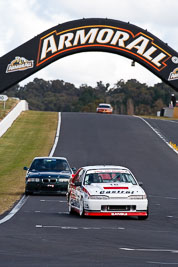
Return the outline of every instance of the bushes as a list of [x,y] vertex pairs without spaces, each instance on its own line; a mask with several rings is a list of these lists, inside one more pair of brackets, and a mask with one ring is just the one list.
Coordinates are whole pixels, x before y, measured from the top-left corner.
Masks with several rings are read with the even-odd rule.
[[23,87],[17,85],[11,88],[5,93],[10,96],[14,96],[28,101],[30,109],[34,110],[49,111],[87,112],[95,112],[98,103],[104,102],[112,104],[115,113],[124,114],[149,115],[155,115],[158,110],[169,104],[171,95],[173,91],[170,87],[162,83],[155,84],[154,86],[150,87],[144,83],[143,84],[134,79],[129,80],[125,82],[123,79],[118,81],[112,88],[109,83],[103,84],[102,81],[96,83],[96,87],[92,87],[84,84],[77,88],[73,84],[67,83],[61,80],[47,81],[35,78],[34,81],[27,84]]

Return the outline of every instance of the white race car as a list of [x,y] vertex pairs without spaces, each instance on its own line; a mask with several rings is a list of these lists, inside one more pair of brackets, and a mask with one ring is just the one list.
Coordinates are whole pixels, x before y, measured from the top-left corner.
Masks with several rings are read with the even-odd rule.
[[82,216],[138,216],[138,218],[143,220],[148,218],[148,200],[145,192],[139,184],[129,169],[124,167],[118,166],[107,166],[89,166],[80,168],[76,173],[75,176],[70,179],[68,186],[67,199],[68,201],[69,213],[72,213],[74,211],[78,212]]
[[97,113],[99,113],[112,114],[113,113],[113,109],[111,105],[109,104],[108,104],[103,103],[99,104],[96,110]]

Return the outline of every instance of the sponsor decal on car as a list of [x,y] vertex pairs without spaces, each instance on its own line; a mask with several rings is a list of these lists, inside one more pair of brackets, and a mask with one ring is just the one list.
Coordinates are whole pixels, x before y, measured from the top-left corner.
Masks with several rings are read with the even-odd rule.
[[127,216],[127,213],[119,212],[114,212],[110,214],[113,216]]
[[170,74],[168,80],[174,80],[178,79],[178,67],[174,69]]
[[8,64],[6,71],[6,73],[9,73],[17,71],[23,71],[34,67],[34,61],[32,60],[27,60],[26,58],[17,56],[16,55],[15,59],[10,62],[10,64]]
[[54,188],[54,185],[52,184],[48,184],[47,187],[51,187]]
[[112,187],[104,187],[104,189],[128,189],[128,187],[114,186],[110,186]]
[[134,194],[134,191],[125,191],[121,190],[123,191],[119,190],[111,190],[109,191],[100,191],[100,194]]
[[127,29],[115,27],[107,25],[90,25],[69,29],[61,32],[53,31],[46,35],[40,38],[37,62],[37,66],[62,53],[78,49],[85,47],[87,48],[92,47],[105,47],[114,49],[118,50],[134,55],[138,58],[147,63],[158,71],[160,71],[168,65],[165,62],[172,56],[168,52],[164,50],[157,44],[153,37],[149,36],[142,32],[135,34],[131,31]]

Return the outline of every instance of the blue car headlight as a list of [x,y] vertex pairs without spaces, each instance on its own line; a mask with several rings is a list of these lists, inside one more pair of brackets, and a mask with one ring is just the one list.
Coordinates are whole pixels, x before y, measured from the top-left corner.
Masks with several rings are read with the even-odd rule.
[[27,182],[39,182],[41,180],[38,178],[27,178]]

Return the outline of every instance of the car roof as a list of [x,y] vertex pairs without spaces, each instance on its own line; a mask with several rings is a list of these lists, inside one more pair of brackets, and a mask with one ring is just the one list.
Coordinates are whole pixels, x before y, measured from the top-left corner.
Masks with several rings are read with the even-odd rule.
[[110,104],[106,103],[99,103],[99,105],[107,105],[112,106]]
[[127,168],[122,166],[110,165],[96,165],[92,166],[87,166],[81,167],[87,171],[90,170],[103,170],[108,169],[106,170],[111,169],[126,170],[130,170]]
[[47,157],[36,157],[32,160],[39,159],[57,159],[68,160],[64,157],[51,157],[45,156]]

